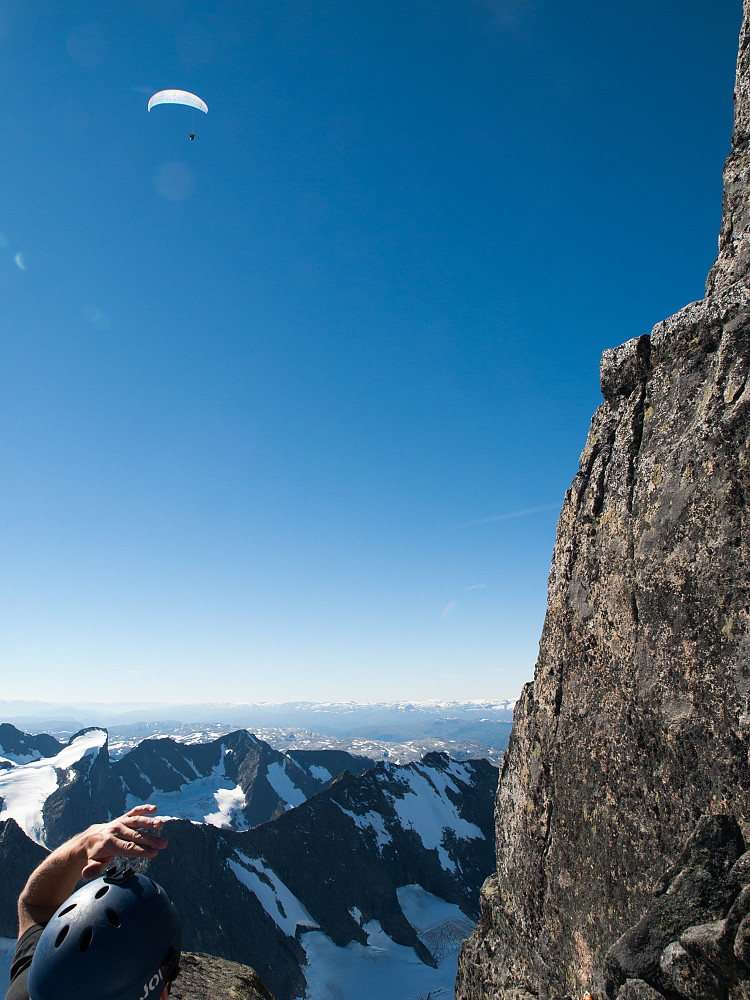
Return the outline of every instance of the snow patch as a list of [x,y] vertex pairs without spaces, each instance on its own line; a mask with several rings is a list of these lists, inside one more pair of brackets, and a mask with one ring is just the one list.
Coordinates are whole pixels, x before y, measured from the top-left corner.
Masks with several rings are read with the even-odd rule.
[[333,776],[325,767],[318,765],[310,765],[309,770],[310,774],[316,779],[322,783],[326,783],[332,780]]
[[374,833],[378,850],[382,855],[382,848],[387,844],[392,842],[392,838],[385,826],[384,819],[382,815],[373,811],[360,815],[346,809],[334,800],[331,800],[343,813],[352,819],[356,826],[363,830],[369,830]]
[[[224,764],[225,752],[222,748],[222,758],[208,776],[200,776],[194,780],[187,780],[175,791],[154,790],[148,797],[149,802],[157,806],[159,814],[165,818],[183,818],[195,823],[205,823],[221,828],[229,828],[244,832],[248,827],[242,812],[246,804],[245,794],[242,788],[226,775]],[[130,809],[142,802],[138,797],[129,792],[125,808]]]
[[318,925],[303,905],[274,872],[260,859],[252,859],[237,850],[236,855],[243,864],[239,864],[230,858],[227,863],[239,881],[254,894],[265,911],[283,933],[294,938],[298,927],[318,929]]
[[473,777],[471,769],[467,764],[451,759],[444,770],[455,778],[469,785],[473,784]]
[[89,757],[89,766],[93,761],[99,752],[107,742],[107,732],[100,729],[93,729],[74,738],[68,746],[64,748],[54,757],[48,759],[55,767],[66,769],[71,767],[85,757]]
[[374,920],[363,926],[369,940],[366,945],[351,941],[346,947],[338,947],[321,931],[305,932],[301,939],[309,963],[302,968],[307,981],[306,1000],[350,1000],[355,997],[359,1000],[412,1000],[418,996],[451,997],[456,976],[458,959],[457,953],[445,957],[435,969],[422,963],[412,948],[396,944],[383,930],[379,922]]
[[285,804],[287,809],[302,805],[306,800],[306,796],[293,782],[280,762],[272,762],[267,769],[267,780],[279,797]]
[[247,828],[242,812],[246,804],[245,792],[238,784],[235,788],[218,788],[213,794],[218,807],[217,812],[204,815],[204,821],[209,824],[221,828],[229,828],[237,830]]
[[463,940],[471,935],[475,925],[456,904],[449,903],[427,891],[417,884],[411,884],[397,888],[397,895],[403,914],[416,931],[418,936],[438,962],[458,953]]

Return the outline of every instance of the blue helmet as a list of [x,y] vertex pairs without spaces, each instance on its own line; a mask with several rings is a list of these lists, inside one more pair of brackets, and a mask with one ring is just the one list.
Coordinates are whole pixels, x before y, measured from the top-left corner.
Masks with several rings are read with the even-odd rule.
[[165,986],[173,981],[179,970],[180,946],[180,924],[177,910],[162,887],[152,880],[130,869],[120,872],[111,867],[102,877],[91,882],[71,895],[56,912],[40,936],[28,973],[27,984],[31,1000],[158,1000]]

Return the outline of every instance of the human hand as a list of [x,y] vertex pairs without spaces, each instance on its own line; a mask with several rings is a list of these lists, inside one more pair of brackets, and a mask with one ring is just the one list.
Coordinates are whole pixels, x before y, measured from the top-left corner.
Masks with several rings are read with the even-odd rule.
[[119,856],[143,858],[153,858],[168,845],[168,841],[159,835],[164,821],[154,816],[157,811],[156,805],[146,804],[135,807],[125,814],[107,823],[92,826],[81,835],[87,861],[81,872],[81,878],[88,880],[98,877],[114,858]]

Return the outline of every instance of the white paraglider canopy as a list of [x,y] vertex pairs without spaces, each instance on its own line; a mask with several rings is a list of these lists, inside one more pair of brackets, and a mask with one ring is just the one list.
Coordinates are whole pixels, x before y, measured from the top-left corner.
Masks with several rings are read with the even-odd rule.
[[195,95],[186,91],[170,89],[172,90],[163,90],[154,94],[150,99],[148,103],[148,111],[158,104],[180,104],[195,108],[207,114],[208,110],[206,103]]

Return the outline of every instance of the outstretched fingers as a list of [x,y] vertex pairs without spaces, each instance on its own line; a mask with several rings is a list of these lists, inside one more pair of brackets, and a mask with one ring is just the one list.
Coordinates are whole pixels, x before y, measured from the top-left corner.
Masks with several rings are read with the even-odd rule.
[[157,806],[153,804],[140,804],[142,805],[135,806],[121,817],[122,820],[132,817],[156,813],[157,809]]
[[150,829],[161,829],[164,820],[155,816],[157,809],[156,805],[143,805],[134,808],[117,819],[112,822],[123,825],[135,829],[152,828]]
[[139,835],[155,835],[157,839],[162,840],[158,835],[163,827],[163,819],[154,815],[157,810],[156,805],[146,804],[136,807],[112,822],[112,827],[122,833],[127,840],[131,835],[130,831]]
[[95,878],[116,856],[147,858],[152,858],[168,845],[168,840],[160,835],[164,820],[155,817],[156,807],[149,804],[136,807],[117,819],[93,828],[89,831],[87,848],[87,862],[82,871],[82,876],[87,879]]
[[144,829],[133,829],[126,826],[121,826],[113,828],[103,841],[101,849],[108,851],[113,855],[126,854],[134,854],[139,855],[151,850],[155,853],[167,846],[168,841],[157,833]]

